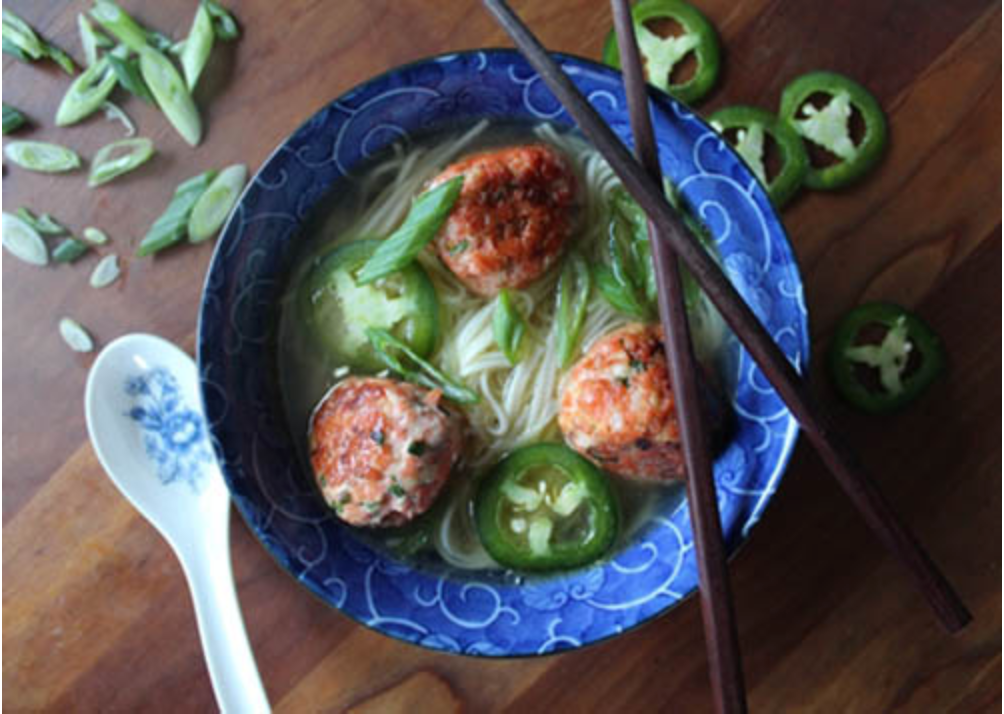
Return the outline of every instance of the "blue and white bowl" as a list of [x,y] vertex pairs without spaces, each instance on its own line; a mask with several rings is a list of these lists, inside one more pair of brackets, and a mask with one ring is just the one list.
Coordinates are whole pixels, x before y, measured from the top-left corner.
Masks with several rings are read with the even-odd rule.
[[[590,568],[517,584],[488,573],[406,565],[360,541],[356,532],[334,518],[302,469],[281,407],[276,371],[277,308],[302,225],[318,201],[357,163],[429,127],[472,124],[481,119],[547,121],[566,126],[573,123],[537,75],[515,50],[486,50],[435,57],[395,69],[352,89],[320,110],[278,147],[251,182],[217,245],[205,286],[200,315],[198,357],[204,405],[214,446],[236,506],[260,541],[285,569],[326,602],[382,633],[433,649],[482,656],[536,655],[574,648],[620,634],[668,610],[697,588],[697,568],[688,513],[681,496],[667,500],[661,512],[608,561]],[[726,273],[796,366],[803,370],[809,354],[809,337],[800,276],[782,225],[763,190],[742,161],[700,118],[666,95],[658,96],[653,118],[664,172],[696,208],[714,235]],[[730,397],[738,422],[732,441],[716,459],[715,476],[726,544],[731,553],[745,540],[778,487],[798,434],[795,420],[745,352],[732,340],[727,345]],[[589,61],[560,55],[561,66],[620,137],[630,144],[627,110],[620,73]]]

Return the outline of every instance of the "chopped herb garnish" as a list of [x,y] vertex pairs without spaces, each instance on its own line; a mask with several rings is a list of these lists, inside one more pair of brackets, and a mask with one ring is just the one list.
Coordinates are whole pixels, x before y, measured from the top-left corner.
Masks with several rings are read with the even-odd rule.
[[370,436],[373,441],[379,445],[383,445],[385,442],[385,433],[381,430],[376,430],[371,432]]
[[469,241],[465,240],[455,244],[448,249],[449,255],[454,256],[467,250],[469,246]]
[[616,380],[625,388],[630,388],[630,379],[627,377],[621,377]]
[[423,441],[415,441],[410,443],[407,449],[408,453],[416,456],[420,456],[425,453],[427,448],[427,444]]
[[645,370],[645,365],[642,361],[635,358],[631,358],[629,362],[630,369],[636,372],[643,371]]
[[396,478],[392,478],[392,482],[388,490],[391,495],[397,498],[403,498],[407,495],[405,489],[401,486],[399,482]]

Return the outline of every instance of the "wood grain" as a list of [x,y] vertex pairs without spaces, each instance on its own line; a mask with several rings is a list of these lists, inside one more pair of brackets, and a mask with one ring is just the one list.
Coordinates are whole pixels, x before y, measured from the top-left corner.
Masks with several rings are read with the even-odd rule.
[[[944,636],[909,583],[872,540],[809,450],[800,446],[764,521],[731,564],[752,711],[984,711],[1001,707],[1000,440],[1001,9],[999,3],[851,0],[826,13],[815,3],[710,0],[700,5],[720,30],[726,55],[724,79],[703,110],[740,102],[775,108],[782,86],[804,70],[828,68],[854,75],[874,91],[890,115],[892,143],[884,164],[861,185],[835,194],[804,194],[785,211],[785,222],[803,270],[814,338],[814,378],[887,492],[973,608],[976,621],[956,638]],[[192,349],[201,283],[212,249],[206,244],[139,261],[131,251],[179,181],[200,171],[240,161],[256,168],[281,139],[327,100],[388,67],[439,52],[507,43],[477,3],[233,1],[245,37],[215,53],[196,95],[208,124],[205,144],[193,152],[152,109],[130,99],[123,105],[160,152],[153,162],[125,180],[89,191],[80,175],[46,177],[7,166],[3,179],[4,211],[23,205],[51,212],[76,231],[93,224],[106,229],[125,265],[124,279],[104,292],[86,286],[96,254],[73,266],[38,270],[9,259],[3,261],[4,412],[3,435],[3,691],[9,711],[211,711],[215,706],[182,573],[167,547],[110,487],[86,439],[81,396],[92,357],[72,355],[57,337],[56,322],[68,314],[90,327],[101,344],[127,332],[145,329]],[[582,651],[538,659],[482,661],[425,652],[361,628],[317,600],[279,569],[239,521],[232,528],[234,568],[248,629],[271,700],[279,711],[394,710],[425,711],[704,711],[711,707],[698,608],[692,600],[637,631]],[[876,297],[915,306],[946,339],[952,370],[915,409],[882,419],[852,413],[835,401],[818,366],[834,320],[854,303]],[[69,144],[85,155],[121,135],[118,126],[99,119],[56,131],[51,119],[68,82],[58,68],[19,65],[4,55],[5,100],[36,120],[27,137]],[[606,5],[556,0],[516,6],[550,48],[596,58],[610,24]],[[9,4],[48,36],[79,56],[75,16],[86,3],[29,3]],[[125,0],[147,22],[179,37],[187,31],[192,6]]]

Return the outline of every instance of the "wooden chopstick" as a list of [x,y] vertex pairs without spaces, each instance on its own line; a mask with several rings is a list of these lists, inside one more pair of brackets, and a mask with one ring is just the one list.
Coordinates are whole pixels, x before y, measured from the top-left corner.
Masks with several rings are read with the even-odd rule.
[[[698,383],[698,366],[694,357],[675,253],[665,240],[660,238],[657,227],[649,220],[648,231],[658,291],[659,310],[665,335],[664,343],[680,428],[685,467],[685,481],[698,567],[701,608],[714,704],[716,712],[741,713],[746,711],[745,687],[725,547],[721,529],[711,454]],[[653,182],[662,184],[662,174],[649,111],[647,91],[628,0],[611,0],[635,148],[635,155]]]
[[962,601],[865,471],[853,452],[832,427],[829,417],[815,404],[807,385],[713,260],[683,226],[682,221],[666,200],[661,186],[651,180],[589,103],[529,30],[503,0],[481,0],[586,136],[602,154],[627,190],[635,199],[658,229],[658,235],[668,241],[786,404],[829,469],[867,524],[892,555],[904,565],[948,632],[958,631],[972,619]]

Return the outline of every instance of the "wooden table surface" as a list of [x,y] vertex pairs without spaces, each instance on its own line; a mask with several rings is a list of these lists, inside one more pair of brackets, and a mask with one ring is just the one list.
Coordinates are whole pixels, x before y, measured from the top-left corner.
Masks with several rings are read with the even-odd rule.
[[[701,111],[741,102],[776,108],[781,88],[802,71],[826,67],[858,78],[876,94],[891,118],[891,147],[882,166],[858,187],[838,194],[804,194],[783,215],[803,270],[813,332],[816,384],[885,490],[969,604],[976,620],[956,637],[944,634],[903,573],[879,548],[804,442],[799,445],[782,488],[751,541],[732,562],[732,573],[750,703],[753,711],[970,711],[1000,709],[1001,695],[1000,481],[1001,239],[1001,6],[981,0],[849,0],[839,3],[707,0],[702,4],[724,41],[725,66],[720,85]],[[255,169],[283,137],[329,99],[387,68],[438,52],[509,44],[477,2],[230,0],[245,32],[237,44],[219,46],[196,93],[208,129],[202,147],[189,150],[155,111],[131,98],[123,105],[158,147],[157,158],[126,179],[92,191],[81,174],[50,177],[7,166],[3,181],[4,210],[25,206],[52,213],[76,231],[93,224],[106,229],[125,266],[122,280],[101,292],[87,286],[95,254],[72,266],[36,269],[5,256],[3,263],[3,695],[10,711],[210,711],[215,705],[182,572],[165,543],[121,498],[104,475],[86,436],[82,391],[93,356],[72,354],[57,336],[58,318],[71,315],[92,330],[100,346],[129,331],[153,331],[192,351],[201,284],[213,246],[181,248],[151,259],[133,259],[133,249],[178,182],[199,171],[241,161]],[[235,516],[232,528],[233,561],[245,619],[270,700],[280,712],[331,711],[357,705],[365,711],[703,711],[711,704],[698,604],[692,599],[640,630],[583,651],[536,659],[484,661],[427,652],[368,631],[315,599],[283,572]],[[944,336],[951,370],[916,407],[894,417],[865,417],[838,405],[817,366],[836,318],[852,305],[869,298],[892,299],[916,308]],[[99,119],[58,131],[51,120],[69,80],[55,67],[22,65],[4,55],[4,101],[23,109],[36,124],[26,137],[69,144],[86,156],[122,134],[118,126]],[[607,4],[551,0],[516,5],[548,47],[597,59],[611,20]],[[75,16],[87,2],[41,3],[24,0],[9,5],[79,58]],[[186,33],[195,4],[123,0],[142,20],[179,38]]]

